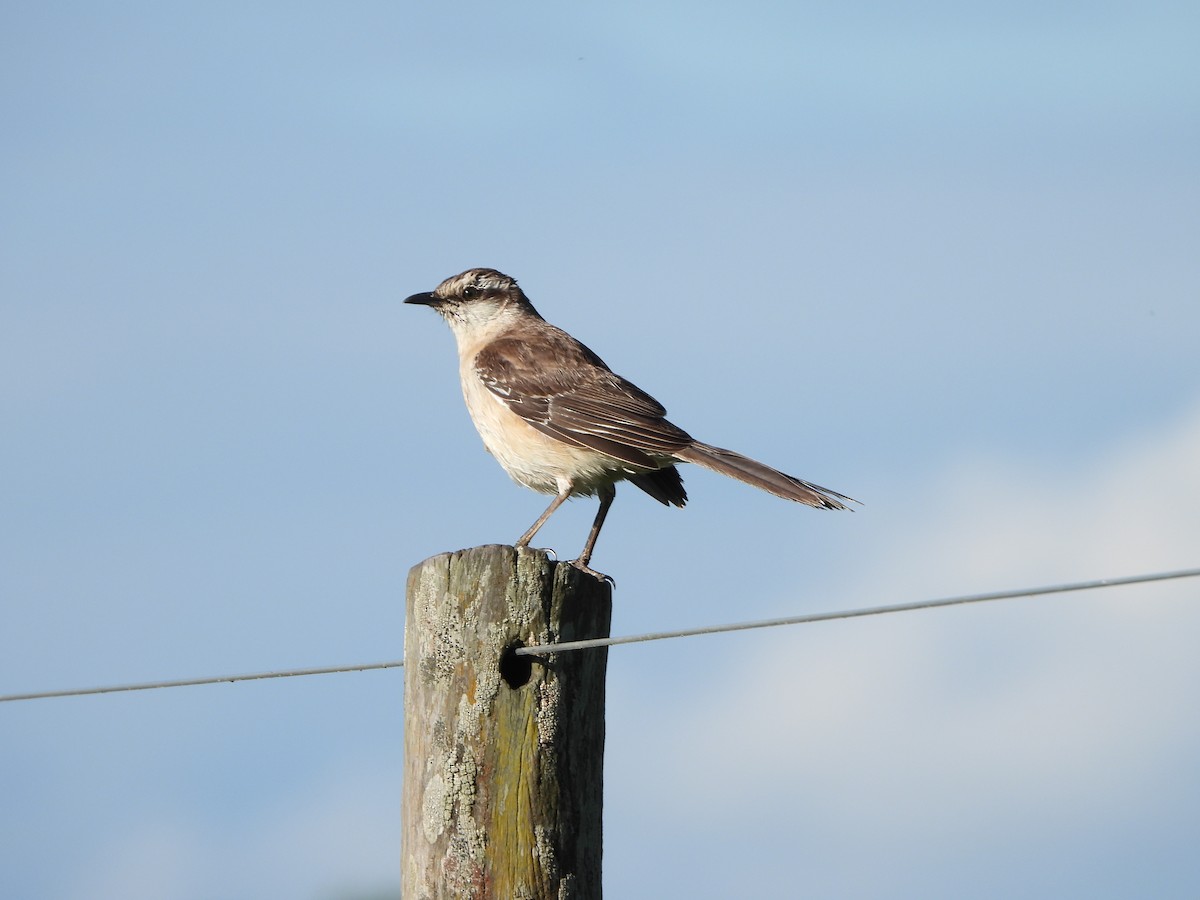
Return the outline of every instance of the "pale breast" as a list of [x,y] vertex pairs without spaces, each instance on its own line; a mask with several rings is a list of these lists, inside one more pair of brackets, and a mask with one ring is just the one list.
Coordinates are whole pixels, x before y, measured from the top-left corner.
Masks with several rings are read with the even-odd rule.
[[486,448],[515,481],[536,491],[553,494],[570,484],[574,495],[591,495],[602,485],[610,484],[625,477],[624,466],[618,461],[599,452],[565,443],[543,434],[512,411],[482,383],[468,361],[461,369],[463,394],[469,412]]

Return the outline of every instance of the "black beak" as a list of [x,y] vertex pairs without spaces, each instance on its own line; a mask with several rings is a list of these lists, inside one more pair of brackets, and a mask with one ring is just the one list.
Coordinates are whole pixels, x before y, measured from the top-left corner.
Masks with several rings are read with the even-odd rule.
[[402,302],[409,304],[413,304],[433,306],[440,302],[440,298],[436,297],[432,292],[424,292],[411,295]]

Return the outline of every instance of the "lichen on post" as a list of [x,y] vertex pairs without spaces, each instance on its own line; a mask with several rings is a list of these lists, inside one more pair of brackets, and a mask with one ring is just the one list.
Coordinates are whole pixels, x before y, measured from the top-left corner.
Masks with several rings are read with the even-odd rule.
[[402,894],[405,899],[450,898],[473,900],[589,900],[600,897],[605,648],[563,653],[536,659],[511,654],[513,647],[608,636],[611,613],[611,586],[569,565],[551,562],[543,551],[491,545],[433,557],[413,567],[408,578],[405,647],[405,722],[402,854]]

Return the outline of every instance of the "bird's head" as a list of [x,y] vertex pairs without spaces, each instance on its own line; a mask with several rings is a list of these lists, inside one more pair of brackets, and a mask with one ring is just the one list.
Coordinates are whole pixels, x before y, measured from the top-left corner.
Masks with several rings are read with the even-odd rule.
[[413,294],[405,299],[404,303],[430,306],[444,317],[457,336],[465,336],[492,329],[513,315],[536,313],[515,279],[492,268],[473,268],[443,280],[432,292]]

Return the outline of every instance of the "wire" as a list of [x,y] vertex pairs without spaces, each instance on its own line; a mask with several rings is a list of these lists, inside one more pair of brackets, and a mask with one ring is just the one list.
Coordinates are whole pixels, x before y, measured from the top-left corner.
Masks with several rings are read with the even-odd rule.
[[[1052,586],[994,592],[923,601],[688,629],[520,647],[514,650],[514,655],[529,656],[625,644],[842,619],[1026,597],[1194,577],[1200,576],[1200,568],[1161,573],[1070,583]],[[405,665],[403,660],[387,662],[337,667],[313,668],[99,687],[83,689],[0,695],[0,702],[75,696],[310,675],[397,668]]]
[[900,604],[804,615],[731,624],[627,636],[570,641],[551,644],[520,647],[514,650],[514,655],[531,656],[542,654],[703,635],[868,616],[1007,599],[1200,576],[1200,568],[1163,573],[1072,583],[1046,587],[1002,591]]
[[107,686],[83,689],[77,689],[6,695],[0,695],[0,702],[27,700],[145,690],[230,682],[235,682],[334,673],[363,671],[403,667],[403,660],[387,662],[348,666],[311,668],[189,679]]

